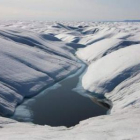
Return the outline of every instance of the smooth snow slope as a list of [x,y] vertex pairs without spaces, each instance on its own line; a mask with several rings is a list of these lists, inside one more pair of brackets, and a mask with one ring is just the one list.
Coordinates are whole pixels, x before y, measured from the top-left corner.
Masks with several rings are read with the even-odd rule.
[[100,94],[104,94],[111,91],[119,84],[125,80],[134,76],[140,73],[140,46],[139,44],[137,45],[133,45],[129,47],[121,49],[110,54],[106,56],[105,56],[94,63],[91,64],[88,69],[82,80],[83,87],[91,92],[94,92]]
[[[86,44],[86,48],[80,48],[76,53],[79,58],[86,62],[89,66],[85,74],[82,79],[82,83],[84,88],[92,93],[92,95],[103,95],[107,98],[112,101],[112,109],[110,110],[110,114],[89,119],[81,122],[77,126],[70,128],[60,127],[54,128],[47,126],[42,126],[31,124],[20,123],[6,118],[0,118],[0,138],[6,140],[11,140],[28,139],[32,140],[36,139],[69,140],[139,140],[140,138],[140,88],[140,41],[139,37],[140,33],[140,23],[112,22],[113,23],[106,22],[100,23],[96,22],[92,23],[76,22],[70,23],[70,22],[58,24],[59,23],[33,22],[11,22],[1,22],[0,27],[2,28],[1,35],[3,40],[12,46],[13,43],[19,46],[23,49],[23,53],[27,48],[31,51],[26,51],[33,57],[38,60],[38,57],[42,59],[42,53],[44,54],[42,62],[44,64],[48,59],[47,55],[52,51],[57,53],[55,57],[59,58],[60,56],[71,62],[73,67],[78,66],[75,57],[71,54],[75,51],[71,48],[77,45],[76,44],[84,47]],[[64,41],[70,47],[62,47],[62,51],[53,48],[52,45],[49,49],[45,47],[46,41],[39,40],[40,44],[36,42],[41,33],[58,38],[56,42],[61,42],[60,47],[64,45],[60,40]],[[10,61],[12,62],[19,59],[22,52],[15,53],[16,49],[11,49],[10,52],[5,51],[6,47],[0,50],[2,55],[7,58],[7,62]],[[21,37],[25,39],[25,35],[18,33],[18,30],[24,30],[26,34],[31,31],[32,36],[35,36],[34,42],[36,45],[29,48],[27,43],[23,43],[20,41]],[[40,69],[39,73],[31,73],[31,76],[35,76],[48,73],[49,69],[46,69],[36,62],[34,67]],[[16,36],[21,36],[17,44],[13,38],[6,35],[11,31],[6,28],[12,28],[12,31]],[[4,85],[7,90],[13,90],[12,95],[20,95],[10,87]],[[7,96],[7,92],[4,92],[3,94],[8,101],[9,93]],[[27,60],[31,63],[34,60],[29,60],[30,56]],[[11,53],[15,55],[16,59],[12,56],[11,58]],[[35,52],[36,48],[41,54]],[[17,61],[20,62],[27,61],[22,58],[22,61]],[[3,76],[8,81],[10,80],[5,76]],[[27,41],[31,35],[28,34]],[[0,101],[1,104],[6,102]],[[62,53],[64,48],[65,53]],[[9,75],[14,79],[14,76]],[[13,103],[12,99],[10,103]],[[70,53],[70,55],[66,55]]]

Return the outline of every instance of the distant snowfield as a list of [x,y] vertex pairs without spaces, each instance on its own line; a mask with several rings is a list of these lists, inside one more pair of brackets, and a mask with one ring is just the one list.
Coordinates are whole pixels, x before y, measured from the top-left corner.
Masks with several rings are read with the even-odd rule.
[[[6,115],[12,114],[15,110],[15,106],[22,101],[24,97],[33,96],[43,88],[52,84],[69,75],[73,72],[79,69],[81,65],[75,55],[88,64],[89,66],[82,79],[83,88],[97,95],[104,95],[107,99],[111,100],[113,105],[109,115],[101,116],[89,119],[81,122],[78,125],[71,128],[59,127],[55,128],[48,126],[42,126],[31,124],[21,123],[4,117],[0,117],[0,139],[9,140],[29,139],[32,140],[37,139],[84,140],[109,140],[140,139],[140,78],[140,23],[131,23],[121,22],[111,23],[107,22],[103,23],[86,23],[82,22],[64,23],[59,24],[51,22],[38,22],[34,21],[30,22],[14,21],[0,22],[0,99],[0,113]],[[75,49],[79,47],[78,51]]]

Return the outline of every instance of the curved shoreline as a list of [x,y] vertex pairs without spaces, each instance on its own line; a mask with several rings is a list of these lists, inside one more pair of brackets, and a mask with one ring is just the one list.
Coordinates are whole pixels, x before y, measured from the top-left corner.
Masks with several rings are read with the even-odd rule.
[[35,124],[45,125],[56,126],[65,126],[70,127],[76,125],[80,121],[93,117],[106,114],[107,109],[101,107],[89,97],[86,93],[87,92],[83,90],[84,94],[79,94],[79,92],[75,90],[72,90],[74,89],[81,78],[80,78],[86,69],[86,64],[82,63],[81,62],[82,68],[78,70],[75,74],[70,75],[66,78],[55,84],[49,88],[46,89],[36,96],[30,99],[26,99],[16,110],[14,114],[11,118],[21,122],[32,122]]

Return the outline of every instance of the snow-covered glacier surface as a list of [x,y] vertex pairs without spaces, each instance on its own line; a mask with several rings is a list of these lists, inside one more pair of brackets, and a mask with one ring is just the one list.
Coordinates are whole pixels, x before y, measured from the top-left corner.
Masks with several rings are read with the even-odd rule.
[[[28,139],[32,140],[37,139],[84,140],[121,140],[132,139],[140,140],[140,134],[140,73],[140,23],[112,22],[102,22],[87,23],[81,22],[65,23],[57,24],[59,23],[33,22],[16,22],[0,22],[0,48],[1,46],[0,55],[1,59],[0,60],[1,65],[0,74],[1,79],[0,98],[1,106],[5,113],[9,112],[9,108],[14,108],[15,104],[20,102],[24,96],[31,96],[36,93],[35,91],[42,88],[45,84],[57,81],[60,77],[68,75],[72,71],[78,69],[80,66],[74,54],[75,52],[74,48],[78,46],[79,48],[76,54],[79,58],[88,64],[88,68],[82,79],[82,84],[84,89],[90,92],[94,95],[103,95],[112,102],[112,108],[108,115],[101,116],[88,119],[75,126],[70,128],[60,127],[41,126],[32,124],[20,123],[11,119],[0,117],[0,138],[5,140]],[[30,93],[29,95],[25,94]]]
[[38,33],[29,29],[22,29],[17,27],[5,26],[0,28],[0,67],[1,65],[0,72],[0,114],[5,115],[11,115],[14,111],[16,105],[22,101],[24,97],[30,97],[38,93],[42,89],[47,86],[58,81],[80,68],[80,64],[77,59],[74,55],[75,50],[64,42],[61,41],[55,37],[49,34],[45,34],[41,32]]

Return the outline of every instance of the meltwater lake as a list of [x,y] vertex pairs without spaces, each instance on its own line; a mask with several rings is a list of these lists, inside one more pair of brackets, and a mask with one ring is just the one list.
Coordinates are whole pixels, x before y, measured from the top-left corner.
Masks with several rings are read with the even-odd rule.
[[79,83],[80,77],[82,74],[86,69],[85,65],[78,71],[74,74],[63,80],[50,87],[43,91],[38,95],[30,99],[26,99],[22,104],[18,106],[15,112],[14,116],[12,116],[13,119],[24,122],[31,122],[35,124],[43,125],[58,126],[64,126],[69,127],[73,126],[77,124],[81,121],[89,118],[101,115],[105,115],[107,113],[107,109],[100,106],[96,104],[88,97],[83,96],[74,90],[72,89],[76,88],[77,84]]

